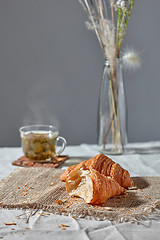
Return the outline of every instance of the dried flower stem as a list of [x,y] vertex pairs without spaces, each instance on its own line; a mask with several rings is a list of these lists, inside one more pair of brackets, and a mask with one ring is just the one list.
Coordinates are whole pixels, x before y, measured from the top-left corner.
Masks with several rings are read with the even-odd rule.
[[114,0],[110,0],[111,11],[112,23],[113,29],[114,27],[114,23],[115,25],[114,20]]
[[90,29],[92,28],[96,34],[97,38],[104,53],[106,60],[107,58],[110,62],[111,68],[113,68],[113,66],[116,54],[115,39],[115,32],[113,23],[107,18],[107,8],[106,4],[104,0],[94,0],[94,4],[93,5],[93,1],[87,0],[79,0],[82,6],[86,12],[88,16],[90,23]]
[[[94,18],[92,13],[91,8],[87,0],[84,0],[84,4],[82,1],[83,0],[79,0],[82,5],[84,9],[87,13],[92,24],[95,32],[99,41],[100,44],[103,49],[103,45],[98,31],[96,25]],[[91,2],[92,4],[92,1]]]
[[117,7],[117,26],[116,43],[116,47],[117,57],[120,58],[120,51],[124,38],[125,37],[128,24],[129,19],[131,15],[132,9],[134,5],[134,0],[128,0],[129,7],[127,8],[122,8],[118,6]]

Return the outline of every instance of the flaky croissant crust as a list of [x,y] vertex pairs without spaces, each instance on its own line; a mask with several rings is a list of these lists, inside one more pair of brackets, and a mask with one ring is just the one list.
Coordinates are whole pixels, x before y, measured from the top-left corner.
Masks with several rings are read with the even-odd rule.
[[103,154],[99,154],[94,157],[88,160],[86,160],[77,165],[70,166],[60,177],[62,181],[66,181],[67,178],[71,171],[82,168],[89,169],[94,169],[98,171],[100,173],[106,176],[109,176],[123,187],[127,189],[130,187],[134,186],[134,183],[130,176],[128,171],[122,168],[119,164],[114,162],[114,161]]

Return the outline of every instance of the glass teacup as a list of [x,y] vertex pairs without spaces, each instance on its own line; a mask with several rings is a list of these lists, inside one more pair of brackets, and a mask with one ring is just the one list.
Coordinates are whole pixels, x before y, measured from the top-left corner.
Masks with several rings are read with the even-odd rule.
[[[66,146],[66,139],[60,136],[57,128],[53,126],[49,125],[27,125],[29,126],[24,126],[19,129],[20,133],[22,150],[27,158],[36,162],[50,162],[53,157],[58,156],[63,152]],[[56,149],[58,141],[62,141],[62,145],[59,151],[57,153]]]

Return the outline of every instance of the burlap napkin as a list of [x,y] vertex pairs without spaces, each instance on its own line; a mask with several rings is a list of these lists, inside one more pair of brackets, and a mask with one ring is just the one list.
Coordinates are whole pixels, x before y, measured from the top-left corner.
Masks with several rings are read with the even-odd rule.
[[38,168],[29,168],[18,168],[5,179],[0,182],[0,207],[9,209],[13,208],[20,209],[41,209],[50,212],[61,214],[78,218],[81,217],[93,218],[97,220],[102,220],[106,219],[111,220],[115,220],[120,222],[127,221],[139,221],[148,218],[155,211],[158,215],[160,211],[160,192],[159,188],[160,184],[160,177],[134,177],[133,180],[138,189],[134,190],[127,190],[125,194],[110,199],[102,205],[90,205],[85,203],[84,200],[76,197],[70,198],[66,192],[65,185],[66,184],[58,179],[63,171],[60,169]]

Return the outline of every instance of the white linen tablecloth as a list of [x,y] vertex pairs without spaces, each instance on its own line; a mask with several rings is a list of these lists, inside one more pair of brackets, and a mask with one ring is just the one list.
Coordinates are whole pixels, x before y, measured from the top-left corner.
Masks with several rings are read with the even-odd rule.
[[[0,239],[38,239],[42,238],[44,240],[53,239],[57,240],[61,239],[92,240],[109,240],[113,239],[124,240],[141,240],[144,238],[147,240],[151,239],[154,240],[160,239],[160,217],[156,215],[152,217],[147,221],[143,221],[139,224],[135,223],[120,223],[112,222],[107,220],[101,221],[82,219],[73,219],[72,217],[68,217],[52,214],[44,215],[39,211],[27,221],[30,211],[26,210],[14,210],[0,209]],[[160,151],[155,150],[152,154],[127,154],[116,156],[111,156],[112,159],[117,162],[123,167],[129,171],[131,176],[160,176]],[[83,160],[88,159],[98,154],[100,148],[96,145],[82,144],[78,146],[67,146],[63,154],[65,155],[69,155],[69,159],[60,167],[65,170],[69,165],[78,163]],[[23,155],[21,148],[0,148],[0,179],[7,177],[16,167],[10,163]],[[149,148],[155,146],[160,148],[160,142],[150,142],[148,143],[130,144],[130,147],[142,147]],[[15,225],[8,226],[4,224],[6,222],[14,222],[17,224]],[[62,224],[65,224],[69,226],[64,230],[58,226]]]

